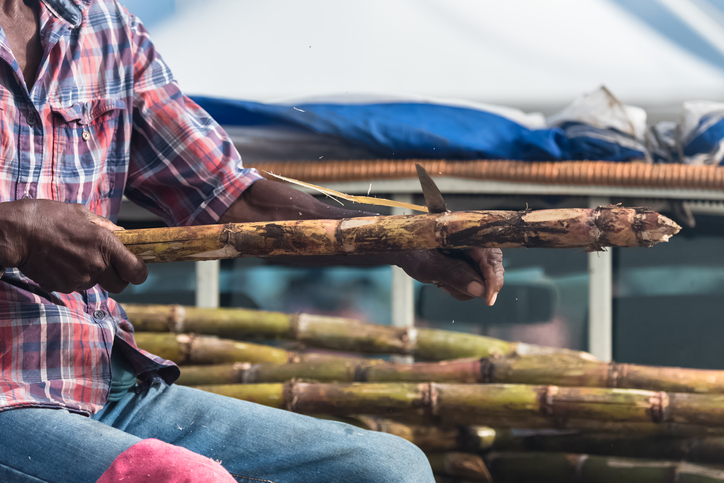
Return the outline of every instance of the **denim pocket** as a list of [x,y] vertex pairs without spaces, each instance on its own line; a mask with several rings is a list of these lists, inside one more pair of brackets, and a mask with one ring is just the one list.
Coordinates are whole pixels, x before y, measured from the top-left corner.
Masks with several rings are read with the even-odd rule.
[[126,113],[126,104],[123,100],[102,99],[86,102],[79,102],[66,107],[52,105],[54,137],[53,146],[53,171],[54,183],[58,190],[57,199],[61,201],[83,204],[89,206],[101,203],[108,198],[114,189],[116,165],[125,161],[127,149],[125,139],[123,117]]

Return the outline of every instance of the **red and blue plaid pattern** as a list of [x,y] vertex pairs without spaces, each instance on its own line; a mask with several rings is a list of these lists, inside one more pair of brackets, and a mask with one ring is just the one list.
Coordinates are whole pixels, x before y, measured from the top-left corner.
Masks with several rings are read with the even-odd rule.
[[[162,217],[170,226],[215,223],[228,207],[259,175],[253,170],[243,169],[239,155],[223,130],[204,111],[181,93],[171,73],[159,56],[142,24],[114,0],[41,0],[40,30],[46,54],[34,86],[29,91],[3,34],[0,30],[0,203],[27,197],[85,204],[96,213],[115,221],[123,195]],[[83,413],[94,413],[106,403],[110,382],[110,352],[115,340],[138,373],[157,374],[172,383],[179,370],[172,363],[137,349],[125,313],[100,287],[74,294],[46,293],[16,269],[9,269],[0,283],[0,410],[23,406],[63,407]]]

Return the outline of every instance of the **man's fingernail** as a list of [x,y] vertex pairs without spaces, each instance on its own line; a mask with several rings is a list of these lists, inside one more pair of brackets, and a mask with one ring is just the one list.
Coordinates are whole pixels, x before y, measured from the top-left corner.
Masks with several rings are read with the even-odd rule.
[[487,302],[489,306],[493,306],[497,299],[498,293],[499,292],[495,292],[489,299]]
[[483,295],[484,291],[484,287],[480,282],[474,281],[467,286],[466,290],[468,294],[475,297],[479,297]]

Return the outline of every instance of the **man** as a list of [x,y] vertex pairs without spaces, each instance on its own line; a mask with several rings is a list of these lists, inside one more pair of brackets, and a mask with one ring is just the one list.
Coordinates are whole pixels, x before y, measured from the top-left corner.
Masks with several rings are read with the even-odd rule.
[[[125,313],[107,294],[146,280],[145,263],[127,251],[112,233],[122,195],[160,215],[170,225],[360,216],[359,212],[329,206],[288,187],[264,180],[255,171],[246,169],[225,133],[195,104],[183,96],[140,22],[114,0],[0,0],[0,264],[6,269],[0,287],[0,481],[37,482],[135,481],[140,475],[157,481],[330,482],[433,482],[429,467],[420,450],[398,438],[284,412],[172,385],[180,372],[174,364],[137,349]],[[471,250],[472,265],[434,250],[354,259],[341,257],[329,262],[399,265],[419,281],[436,283],[459,300],[483,296],[491,306],[504,281],[500,250]],[[222,467],[197,454],[220,461]]]

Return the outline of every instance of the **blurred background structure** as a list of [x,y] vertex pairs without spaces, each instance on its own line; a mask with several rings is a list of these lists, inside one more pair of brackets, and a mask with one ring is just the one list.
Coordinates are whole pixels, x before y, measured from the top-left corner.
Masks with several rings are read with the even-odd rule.
[[[604,84],[624,104],[645,108],[649,125],[663,120],[678,121],[684,101],[701,100],[724,102],[724,2],[713,0],[508,0],[504,2],[461,0],[370,0],[363,2],[251,0],[121,0],[145,22],[158,49],[186,94],[266,102],[321,95],[355,103],[361,96],[459,99],[507,106],[552,115],[574,100]],[[505,251],[506,285],[493,309],[478,301],[459,303],[435,288],[412,283],[390,267],[305,269],[269,266],[257,260],[237,260],[197,267],[180,264],[152,266],[149,281],[118,296],[119,301],[260,307],[265,310],[302,311],[351,316],[381,323],[414,323],[547,345],[589,350],[604,360],[724,369],[724,326],[720,322],[724,284],[724,192],[647,188],[461,182],[440,183],[451,210],[581,207],[619,201],[628,206],[649,205],[684,224],[684,230],[668,244],[649,249],[622,249],[600,254],[532,249]],[[334,184],[335,188],[423,202],[415,181],[364,180]],[[126,205],[120,222],[127,227],[153,226],[156,222],[148,215]]]

